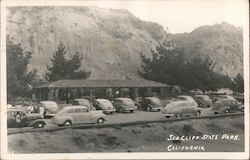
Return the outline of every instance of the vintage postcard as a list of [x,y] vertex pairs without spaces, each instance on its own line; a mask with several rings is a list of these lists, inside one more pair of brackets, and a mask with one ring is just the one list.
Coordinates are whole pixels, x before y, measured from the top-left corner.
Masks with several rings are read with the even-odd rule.
[[135,0],[79,0],[75,1],[23,0],[1,0],[1,7],[1,159],[249,159],[249,2],[245,0]]

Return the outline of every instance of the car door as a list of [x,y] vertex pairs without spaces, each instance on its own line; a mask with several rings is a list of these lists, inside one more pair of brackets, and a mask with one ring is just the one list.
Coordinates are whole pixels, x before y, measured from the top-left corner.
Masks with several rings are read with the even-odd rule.
[[[92,114],[90,110],[89,112],[89,109],[85,108],[82,108],[82,113],[81,120],[82,118],[82,123],[91,123],[92,118]],[[92,112],[94,112],[93,110]]]
[[82,109],[80,108],[75,108],[72,115],[74,123],[77,124],[78,123],[82,123]]
[[14,127],[16,124],[15,116],[15,112],[9,111],[7,113],[7,127]]

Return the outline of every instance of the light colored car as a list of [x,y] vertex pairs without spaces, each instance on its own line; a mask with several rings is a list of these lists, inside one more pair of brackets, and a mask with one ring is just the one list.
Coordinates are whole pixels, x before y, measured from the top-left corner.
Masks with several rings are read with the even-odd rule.
[[128,112],[133,113],[136,109],[137,111],[137,107],[132,100],[133,99],[127,98],[116,98],[115,100],[114,98],[113,104],[115,108],[118,112]]
[[87,99],[81,98],[77,98],[79,99],[74,99],[72,105],[77,105],[75,106],[79,105],[82,106],[86,106],[90,109],[88,110],[96,110],[91,104],[89,100]]
[[109,100],[105,99],[95,99],[93,103],[93,105],[96,109],[97,110],[103,110],[103,113],[110,114],[111,114],[116,111],[116,110],[113,105]]
[[201,110],[198,107],[198,105],[191,96],[178,96],[178,97],[169,103],[162,109],[161,110],[161,114],[168,118],[171,116],[175,116],[177,118],[181,117],[183,115],[192,115],[199,116],[201,114]]
[[226,98],[219,99],[216,101],[212,109],[213,110],[215,114],[222,113],[228,113],[238,111],[244,112],[244,105],[240,102],[239,102],[235,99],[233,97],[227,98],[229,97],[224,97]]
[[207,108],[212,106],[213,104],[212,99],[207,95],[196,95],[193,97],[194,99],[197,103],[199,107],[203,107]]
[[59,109],[57,103],[53,101],[40,101],[38,105],[38,106],[41,110],[42,107],[44,112],[44,117],[54,116],[58,111]]
[[66,106],[55,115],[52,119],[52,123],[60,126],[64,125],[65,126],[70,126],[74,124],[89,123],[104,124],[105,119],[106,120],[105,116],[107,116],[101,111],[97,111],[89,110],[89,108],[85,106]]

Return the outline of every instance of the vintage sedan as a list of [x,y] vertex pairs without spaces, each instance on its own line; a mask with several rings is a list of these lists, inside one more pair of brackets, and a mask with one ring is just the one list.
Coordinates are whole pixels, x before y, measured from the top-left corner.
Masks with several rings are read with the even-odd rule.
[[140,103],[141,109],[144,110],[149,111],[147,112],[152,111],[160,111],[162,107],[162,105],[160,101],[157,97],[145,97]]
[[55,115],[58,111],[59,109],[57,103],[53,101],[40,101],[39,105],[38,103],[38,107],[39,109],[43,108],[44,112],[44,117],[51,117]]
[[199,107],[203,107],[207,108],[212,106],[213,104],[212,99],[207,95],[196,95],[193,97],[194,99],[197,103]]
[[12,109],[7,109],[7,126],[8,128],[15,127],[26,127],[43,128],[46,124],[46,123],[43,118],[43,115],[38,113],[33,113],[27,114],[24,109],[18,108],[10,108]]
[[227,96],[226,98],[218,99],[215,103],[212,109],[213,110],[215,114],[222,113],[228,113],[238,111],[244,112],[244,105],[240,102],[239,102],[235,99],[232,97],[228,98]]
[[89,108],[85,106],[66,106],[55,115],[52,119],[52,123],[57,125],[60,126],[70,126],[74,124],[80,124],[84,123],[95,124],[104,124],[105,119],[106,120],[105,116],[107,116],[101,111],[97,111],[89,110]]
[[184,115],[192,115],[199,116],[201,114],[201,110],[202,109],[198,108],[198,105],[191,96],[178,96],[178,97],[169,103],[162,109],[161,110],[161,114],[165,116],[167,118],[171,117],[169,116],[175,116],[173,117],[179,118]]
[[103,113],[110,114],[111,114],[116,111],[116,110],[113,105],[109,100],[105,99],[95,99],[93,103],[93,105],[96,109],[97,110],[103,110]]
[[137,107],[132,100],[133,99],[127,98],[116,98],[115,100],[114,98],[113,104],[116,110],[121,113],[124,112],[128,112],[133,113],[136,109],[137,111]]
[[76,105],[77,107],[77,105],[84,106],[88,107],[90,110],[96,110],[95,107],[93,107],[88,99],[82,98],[77,98],[79,99],[74,99],[72,105]]

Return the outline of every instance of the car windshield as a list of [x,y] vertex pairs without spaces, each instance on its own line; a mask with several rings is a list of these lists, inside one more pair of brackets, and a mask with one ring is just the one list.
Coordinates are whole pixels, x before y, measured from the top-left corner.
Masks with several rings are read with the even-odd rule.
[[134,102],[130,99],[122,99],[122,103],[126,104],[127,105],[134,105]]
[[110,101],[106,100],[97,100],[97,102],[98,102],[105,106],[111,106],[112,104]]
[[46,106],[53,107],[57,107],[57,103],[55,102],[50,101],[52,102],[49,101],[45,101],[47,102],[40,102]]
[[153,100],[153,103],[157,103],[158,105],[160,102],[161,101],[157,98],[151,98],[150,98],[152,102]]
[[73,101],[73,105],[83,105],[90,106],[90,104],[89,100],[85,99],[78,99],[80,100],[75,100]]

